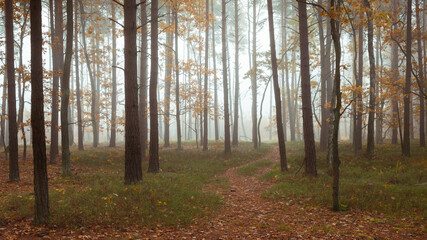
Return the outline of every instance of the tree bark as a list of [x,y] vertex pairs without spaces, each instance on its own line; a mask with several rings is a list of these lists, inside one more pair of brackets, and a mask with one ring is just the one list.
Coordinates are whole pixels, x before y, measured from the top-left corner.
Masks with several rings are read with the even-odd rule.
[[[116,145],[116,126],[117,104],[117,75],[116,71],[117,59],[116,35],[116,25],[113,21],[112,24],[112,98],[111,125],[111,129],[109,146],[111,147],[115,147]],[[115,11],[115,4],[112,0],[111,5],[112,19],[116,20]],[[141,8],[145,7],[142,4]],[[141,49],[141,55],[142,53],[143,49]],[[142,73],[141,71],[141,75],[142,77]],[[145,0],[144,3],[145,5]]]
[[224,108],[224,138],[225,142],[224,143],[225,153],[227,154],[231,154],[230,130],[229,107],[228,92],[227,65],[226,42],[226,1],[222,0],[222,54],[223,74]]
[[271,60],[272,64],[273,78],[274,92],[276,108],[276,122],[278,135],[279,149],[280,156],[281,170],[282,171],[288,170],[287,164],[286,153],[286,148],[283,128],[281,108],[281,97],[279,85],[278,70],[276,55],[275,39],[274,32],[274,26],[272,0],[267,0],[269,26],[270,38]]
[[238,127],[239,129],[239,122],[238,124],[239,116],[239,110],[238,112],[239,102],[240,89],[239,82],[239,17],[238,4],[238,0],[234,0],[235,20],[235,85],[234,106],[234,113],[233,134],[232,145],[234,146],[238,146],[239,132]]
[[7,73],[8,85],[8,110],[9,132],[9,181],[13,182],[18,180],[19,182],[20,178],[18,160],[18,144],[17,133],[16,110],[16,103],[15,80],[14,51],[14,42],[13,19],[13,5],[12,0],[5,0],[5,19],[6,41],[6,69]]
[[147,171],[157,173],[159,170],[159,146],[158,139],[159,135],[158,128],[158,121],[157,98],[157,91],[158,69],[158,0],[152,0],[151,7],[151,61],[150,84],[149,90],[150,96],[150,138],[149,161],[149,167]]
[[404,91],[404,134],[402,148],[402,153],[406,156],[410,156],[410,114],[411,82],[411,78],[412,64],[411,60],[412,38],[412,0],[407,0],[407,14],[406,45],[406,73]]
[[[178,150],[182,150],[181,138],[181,123],[180,102],[180,80],[179,61],[178,48],[179,50],[178,41],[179,34],[178,27],[178,4],[176,4],[175,7],[174,12],[175,24],[175,69],[176,85],[175,94],[176,100],[175,98],[176,106],[176,113],[177,135],[177,148]],[[205,3],[208,4],[208,2]],[[206,141],[207,143],[207,138]]]
[[203,141],[203,151],[207,151],[208,149],[208,120],[209,122],[208,115],[208,72],[209,54],[208,56],[209,50],[209,0],[206,0],[205,8],[206,20],[205,41],[205,59],[204,80],[204,89],[203,93],[204,101],[203,100],[204,104],[203,103],[204,108],[203,112],[204,116],[203,117],[204,121],[203,123],[204,125],[203,130],[204,128]]
[[298,2],[299,26],[300,43],[301,59],[301,88],[302,104],[303,124],[303,128],[305,151],[305,171],[307,175],[312,176],[317,176],[315,143],[314,139],[313,124],[311,98],[311,93],[309,67],[308,33],[307,18],[307,12],[306,5],[305,1],[303,2]]
[[[214,123],[215,141],[219,141],[219,127],[218,114],[219,116],[218,109],[218,90],[217,83],[218,79],[217,78],[216,59],[215,40],[215,21],[213,21],[212,26],[212,54],[213,58],[214,76]],[[214,14],[213,4],[214,0],[211,0],[211,13]]]
[[[364,40],[363,31],[363,25],[360,25],[358,31],[358,36],[359,44],[358,48],[359,52],[358,55],[359,59],[358,60],[358,78],[356,81],[357,94],[356,95],[356,124],[354,134],[354,153],[356,154],[362,150],[362,122],[363,114],[362,116],[363,110],[362,92],[363,76],[363,38]],[[360,19],[364,18],[363,17],[363,12],[360,13]]]
[[374,127],[376,98],[375,94],[376,84],[376,79],[375,62],[373,42],[373,25],[372,14],[369,0],[364,0],[364,5],[368,10],[366,11],[368,22],[368,49],[370,68],[370,89],[368,115],[368,125],[367,148],[367,153],[370,155],[374,153],[375,142],[374,139]]
[[[416,15],[417,37],[417,50],[418,56],[419,76],[419,80],[422,84],[420,86],[425,88],[423,65],[422,43],[421,37],[422,33],[422,30],[420,20],[420,5],[419,1],[421,0],[416,0]],[[420,139],[420,143],[419,143],[421,147],[425,147],[426,146],[425,139],[425,108],[424,110],[425,102],[425,96],[423,93],[423,89],[419,89],[420,94],[420,123],[419,121],[420,127],[419,131]]]
[[31,0],[30,4],[31,20],[31,93],[31,119],[33,143],[34,181],[35,205],[35,215],[34,219],[36,223],[42,224],[47,222],[50,214],[49,211],[49,204],[48,183],[47,168],[46,147],[43,102],[44,104],[43,95],[43,77],[42,40],[42,15],[41,0]]
[[141,155],[142,159],[145,159],[147,149],[148,133],[147,108],[147,98],[148,62],[148,39],[147,22],[148,24],[147,15],[147,2],[143,1],[141,4],[141,49],[140,72],[140,78],[139,107],[140,133]]
[[[172,67],[173,61],[172,54],[173,37],[171,31],[168,30],[166,33],[166,44],[165,49],[166,55],[165,59],[166,63],[165,70],[165,86],[164,97],[165,105],[164,126],[164,147],[170,147],[170,101],[171,91],[172,71]],[[166,19],[166,23],[168,26],[172,25],[171,9],[170,2],[167,7],[168,8],[167,13]]]
[[126,0],[124,3],[124,31],[125,43],[124,47],[125,61],[125,184],[134,184],[143,179],[142,176],[141,155],[139,127],[138,96],[137,69],[137,57],[136,36],[137,32],[136,17],[136,8],[137,10],[136,0]]
[[62,76],[60,76],[63,70],[64,63],[63,54],[63,12],[62,1],[58,0],[55,0],[54,9],[55,14],[54,43],[52,52],[54,56],[53,63],[54,73],[52,95],[52,104],[51,127],[51,135],[50,158],[50,163],[56,163],[56,158],[59,152],[58,139],[59,139],[58,135],[58,114],[58,94],[59,84],[62,80]]
[[[79,60],[79,58],[78,29],[79,28],[75,27],[75,66],[76,86],[76,98],[77,110],[78,140],[78,147],[79,151],[80,151],[84,150],[83,135],[83,131],[82,110],[81,102],[80,81]],[[77,16],[77,12],[75,15],[75,18],[76,26],[78,21]]]
[[253,146],[254,148],[258,148],[257,122],[258,117],[257,116],[257,55],[257,49],[256,48],[257,44],[256,17],[257,14],[256,9],[256,5],[257,1],[253,0],[253,13],[252,19],[253,17],[252,28],[252,72],[251,77],[252,99],[252,138]]
[[72,50],[73,40],[73,0],[67,0],[67,33],[66,50],[64,70],[64,74],[61,80],[61,132],[62,164],[62,171],[63,175],[71,175],[70,160],[69,140],[68,115],[69,101],[70,91],[69,87],[70,81],[71,66],[73,49]]
[[[319,21],[318,19],[319,30],[320,52],[321,74],[321,101],[320,105],[321,109],[321,122],[320,145],[320,151],[325,151],[328,146],[328,140],[329,124],[327,120],[328,118],[328,110],[325,105],[326,105],[327,95],[327,79],[328,75],[326,67],[326,63],[330,60],[325,58],[325,41],[323,23],[323,18],[321,14],[321,8],[317,8],[318,14]],[[324,1],[320,0],[317,2],[320,6]]]

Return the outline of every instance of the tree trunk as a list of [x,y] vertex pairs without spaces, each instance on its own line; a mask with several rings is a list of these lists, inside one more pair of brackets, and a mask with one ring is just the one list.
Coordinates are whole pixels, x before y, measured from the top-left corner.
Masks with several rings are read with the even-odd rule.
[[238,132],[239,125],[238,121],[239,119],[239,113],[238,109],[239,105],[240,86],[239,85],[239,17],[238,4],[238,0],[234,0],[235,16],[235,85],[234,106],[234,113],[233,134],[232,145],[234,146],[238,146],[238,142],[239,136],[238,137],[239,130]]
[[[326,63],[331,60],[325,58],[325,41],[323,25],[323,18],[321,14],[322,9],[317,8],[319,20],[318,22],[319,28],[320,53],[321,73],[321,101],[320,105],[321,109],[321,122],[320,145],[320,151],[325,151],[328,146],[328,134],[329,130],[328,115],[328,110],[325,105],[326,105],[327,95],[327,81],[328,75],[326,67]],[[320,0],[317,3],[321,5],[324,1]]]
[[412,64],[411,60],[412,38],[412,0],[407,0],[407,14],[406,45],[406,76],[404,90],[404,134],[402,148],[402,153],[406,156],[410,156],[410,114],[411,82],[411,78]]
[[[116,126],[117,104],[117,75],[116,71],[117,59],[116,34],[116,25],[113,21],[112,24],[112,104],[111,109],[112,107],[111,116],[111,126],[110,141],[109,146],[111,147],[115,147],[116,145]],[[115,3],[111,0],[111,5],[112,19],[116,20],[115,11]],[[141,55],[143,51],[144,51],[141,47]],[[141,5],[141,10],[144,6],[145,5]],[[141,72],[141,77],[142,75],[142,70]],[[145,0],[144,3],[142,4],[145,4]],[[140,25],[143,26],[144,28],[144,25]],[[142,87],[141,90],[142,92]]]
[[137,32],[136,17],[136,8],[137,10],[136,0],[126,0],[124,3],[124,31],[125,43],[124,47],[125,61],[125,184],[134,184],[143,179],[142,178],[141,153],[140,143],[138,107],[138,93],[137,70],[137,57],[136,36]]
[[140,72],[140,80],[139,105],[140,135],[141,155],[142,159],[145,159],[147,149],[148,133],[147,108],[147,99],[148,61],[148,39],[147,22],[148,24],[147,15],[147,2],[143,1],[141,4],[141,49]]
[[[172,59],[173,37],[171,31],[168,30],[166,34],[166,43],[165,50],[166,54],[165,61],[166,59],[165,74],[165,86],[164,97],[165,105],[164,126],[164,147],[170,147],[170,105],[171,87],[172,75],[172,71],[173,57]],[[167,20],[167,26],[173,25],[172,24],[171,9],[170,11],[171,6],[167,6],[168,10],[166,18]]]
[[[179,34],[178,27],[178,6],[176,3],[174,11],[175,24],[175,69],[176,85],[175,94],[176,100],[175,98],[176,104],[176,113],[177,135],[177,148],[178,150],[182,150],[181,138],[181,123],[180,102],[180,83],[179,74],[180,76],[179,67],[179,61],[178,48],[179,50],[178,41]],[[207,138],[206,141],[207,143]]]
[[12,0],[5,0],[5,19],[6,41],[6,59],[8,86],[8,110],[9,132],[9,181],[13,182],[20,180],[18,160],[18,144],[17,133],[16,110],[16,103],[15,80],[14,53],[14,42],[13,19],[13,5]]
[[[86,39],[86,34],[82,34],[83,39],[83,50],[89,75],[91,88],[91,119],[93,131],[93,147],[97,147],[98,145],[98,132],[95,130],[98,129],[97,108],[96,89],[96,85],[93,70],[92,72],[91,62],[88,55]],[[81,16],[82,33],[86,33],[86,19],[84,19],[85,11],[84,13],[84,8],[82,0],[79,0]]]
[[311,93],[309,67],[308,33],[307,18],[307,11],[305,2],[298,2],[299,26],[300,40],[301,62],[301,88],[302,104],[303,124],[303,128],[305,151],[305,171],[307,175],[313,176],[317,176],[315,143],[314,139],[313,124],[311,98]]
[[159,170],[159,144],[158,139],[159,135],[158,128],[158,121],[157,98],[157,91],[158,69],[158,0],[152,0],[151,7],[151,61],[150,84],[149,90],[150,96],[150,138],[149,161],[149,167],[147,171],[157,173]]
[[[215,21],[213,21],[212,26],[212,54],[213,58],[214,76],[214,125],[215,137],[215,141],[219,140],[219,127],[218,114],[219,116],[218,109],[218,90],[217,86],[216,59],[215,40]],[[211,0],[211,13],[214,14],[213,4],[214,0]]]
[[[332,149],[333,161],[332,165],[333,179],[333,211],[340,211],[339,194],[339,168],[340,164],[338,146],[338,141],[339,125],[341,114],[341,93],[340,85],[341,79],[340,72],[341,54],[340,31],[339,29],[340,25],[339,21],[331,17],[331,34],[333,39],[335,50],[336,60],[335,71],[335,75],[334,79],[335,87],[333,91],[336,95],[336,106],[334,110],[333,129],[332,145],[333,151]],[[337,6],[335,6],[335,0],[331,0],[331,9],[335,9],[338,13],[340,10],[341,1],[337,0]]]
[[[79,58],[78,29],[79,28],[75,27],[75,66],[76,86],[77,115],[78,137],[78,147],[79,151],[80,151],[84,150],[83,135],[83,131],[82,110],[81,102],[80,81],[79,60]],[[77,16],[77,12],[75,15],[75,18],[76,26],[78,21]]]
[[[358,51],[359,49],[358,58],[359,56],[358,63],[358,78],[356,81],[357,94],[356,95],[356,124],[354,134],[354,153],[356,154],[362,150],[362,122],[363,114],[362,116],[363,110],[362,92],[363,76],[363,38],[364,40],[363,31],[363,25],[360,25],[358,31],[358,38],[359,42]],[[360,20],[364,16],[362,11],[360,14]]]
[[374,136],[375,104],[375,93],[376,78],[375,65],[374,51],[373,42],[373,29],[372,14],[369,0],[364,0],[364,4],[368,10],[366,11],[368,22],[368,49],[370,68],[370,88],[368,116],[368,125],[367,148],[367,153],[370,155],[374,153],[374,147],[375,145]]
[[[426,87],[423,85],[424,81],[423,63],[422,48],[422,39],[421,41],[422,30],[420,20],[420,6],[419,1],[421,0],[416,0],[416,23],[418,31],[417,38],[417,50],[418,56],[419,76],[419,80],[422,84],[421,83],[421,87]],[[425,96],[423,93],[423,89],[419,89],[420,95],[420,127],[419,131],[420,139],[420,144],[421,148],[426,146],[425,141],[425,111],[424,107],[425,101]]]
[[43,101],[43,77],[42,40],[42,12],[41,1],[31,0],[30,10],[31,12],[31,90],[31,122],[33,133],[33,149],[34,175],[35,213],[34,219],[36,223],[42,224],[47,222],[49,217],[49,200],[48,187],[47,166],[44,117]]
[[[375,122],[375,139],[377,144],[382,144],[382,133],[383,135],[382,128],[383,111],[382,107],[383,105],[382,102],[383,102],[382,97],[382,88],[381,81],[379,81],[378,83],[377,81],[378,96],[377,96],[380,100],[377,105],[376,108],[376,114],[377,116]],[[381,52],[381,27],[379,27],[377,31],[376,40],[376,67],[379,67],[383,65],[381,64],[380,66]],[[380,72],[379,75],[381,79],[382,77],[382,71],[380,68]]]
[[230,130],[229,107],[228,92],[227,65],[226,42],[226,1],[222,0],[222,55],[223,73],[224,107],[224,136],[225,144],[224,142],[225,152],[227,154],[231,154]]
[[279,85],[278,73],[278,69],[276,56],[276,52],[274,30],[273,13],[272,4],[272,0],[267,0],[268,8],[268,15],[269,25],[270,39],[271,57],[273,76],[274,91],[276,108],[276,122],[278,134],[279,149],[280,155],[281,170],[283,171],[288,170],[287,165],[286,152],[286,148],[284,135],[283,128],[281,108],[281,102],[280,97],[281,97]]
[[63,69],[64,64],[63,53],[63,12],[62,1],[58,0],[55,0],[54,8],[55,14],[54,42],[53,49],[53,55],[55,56],[53,60],[54,73],[52,95],[52,104],[51,127],[51,135],[50,158],[50,163],[56,163],[56,158],[59,152],[58,139],[58,113],[58,96],[59,82],[62,81],[62,76],[59,76]]
[[72,56],[73,51],[72,47],[73,43],[73,0],[67,0],[67,30],[66,53],[65,58],[64,73],[61,79],[61,132],[62,164],[62,171],[63,175],[71,175],[70,160],[69,140],[68,115],[69,101],[70,91],[69,87],[70,79]]
[[203,141],[203,151],[207,151],[208,149],[208,120],[209,122],[208,115],[208,72],[209,54],[208,56],[209,50],[209,0],[206,0],[206,5],[205,3],[206,11],[206,19],[207,25],[206,23],[205,38],[205,59],[204,80],[204,89],[203,93],[204,101],[203,100],[204,104],[203,103],[204,108],[203,113],[204,125],[203,130],[204,128]]
[[257,44],[256,18],[257,20],[256,14],[257,16],[256,7],[256,0],[253,0],[253,9],[252,36],[252,42],[253,46],[252,51],[252,72],[251,77],[252,99],[252,140],[254,148],[258,148],[257,121],[258,117],[257,116],[257,55],[257,50],[256,48]]
[[[287,45],[287,31],[286,29],[287,25],[287,21],[285,17],[285,13],[287,12],[287,5],[286,0],[281,0],[281,10],[282,8],[281,15],[281,38],[282,52],[284,52],[285,57],[284,62],[285,60],[286,71],[287,69],[287,50],[288,52]],[[287,137],[286,118],[286,105],[285,84],[285,73],[287,79],[288,75],[288,71],[285,72],[285,70],[282,66],[281,70],[282,90],[281,89],[282,95],[282,117],[284,133],[284,138],[285,142],[287,141]]]

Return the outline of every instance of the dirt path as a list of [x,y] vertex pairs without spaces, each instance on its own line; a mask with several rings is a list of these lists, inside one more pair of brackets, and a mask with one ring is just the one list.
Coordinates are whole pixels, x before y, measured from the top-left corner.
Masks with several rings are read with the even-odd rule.
[[[255,175],[250,177],[237,175],[236,168],[229,169],[225,174],[230,183],[230,187],[221,191],[225,204],[222,211],[217,216],[184,229],[174,229],[160,230],[150,235],[149,239],[272,239],[425,239],[426,235],[422,232],[412,233],[408,228],[404,231],[390,223],[385,223],[387,219],[379,220],[378,216],[366,212],[354,211],[335,213],[324,207],[309,207],[297,202],[289,200],[277,201],[271,201],[261,197],[262,193],[273,183],[259,180],[259,176],[271,169],[266,166]],[[273,149],[265,158],[278,162],[278,148],[274,147]]]
[[[336,213],[324,207],[309,206],[294,200],[271,201],[261,197],[262,192],[272,185],[272,182],[258,180],[259,176],[268,171],[271,167],[264,167],[255,176],[239,176],[234,167],[226,171],[225,176],[229,182],[229,187],[215,189],[224,198],[224,206],[218,214],[208,219],[203,219],[186,228],[167,228],[161,227],[157,229],[140,228],[133,226],[124,229],[110,228],[103,228],[102,232],[88,229],[83,232],[77,233],[70,230],[63,230],[53,231],[40,228],[40,235],[29,236],[25,239],[41,238],[50,239],[426,239],[426,233],[415,229],[415,224],[408,219],[399,219],[399,222],[406,222],[408,227],[403,229],[390,220],[371,213],[352,210]],[[278,162],[278,148],[274,147],[272,151],[262,158]],[[23,239],[22,236],[16,239]]]

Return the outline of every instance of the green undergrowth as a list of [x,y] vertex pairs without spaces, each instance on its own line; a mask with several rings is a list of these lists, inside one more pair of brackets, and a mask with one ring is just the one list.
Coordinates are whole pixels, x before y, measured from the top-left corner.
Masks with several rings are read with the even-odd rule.
[[[368,157],[364,152],[354,157],[351,145],[345,143],[340,146],[340,200],[342,204],[350,208],[378,212],[391,216],[409,216],[423,218],[427,218],[427,209],[425,204],[427,200],[427,154],[427,150],[414,145],[411,149],[411,158],[403,157],[399,146],[385,145],[377,145],[374,156]],[[290,170],[286,173],[281,173],[279,164],[275,165],[271,170],[259,178],[276,182],[273,186],[264,192],[263,196],[274,199],[288,199],[288,204],[295,200],[310,204],[314,203],[328,206],[332,206],[332,183],[331,168],[326,165],[326,153],[318,153],[318,178],[303,177],[304,169],[302,165],[304,157],[303,144],[292,143],[287,146],[289,151],[288,158]]]
[[[161,225],[166,226],[185,226],[200,218],[208,216],[215,212],[221,205],[221,197],[215,193],[205,190],[208,185],[220,186],[228,184],[227,179],[221,176],[227,169],[247,163],[261,157],[269,151],[270,147],[266,145],[258,150],[253,150],[251,143],[243,143],[232,149],[232,155],[226,156],[220,148],[204,152],[195,148],[178,151],[174,149],[165,149],[160,152],[160,163],[161,169],[159,174],[146,173],[148,162],[143,162],[143,181],[139,184],[128,186],[124,186],[124,150],[120,148],[103,148],[72,152],[73,175],[68,177],[59,177],[50,180],[50,199],[51,215],[50,224],[62,227],[82,227],[104,225],[120,226],[137,225],[152,227]],[[4,222],[8,219],[32,218],[33,214],[33,208],[34,196],[29,192],[21,195],[11,194],[0,200],[0,222]]]
[[273,164],[274,163],[270,160],[266,159],[262,159],[262,160],[257,161],[237,168],[237,172],[239,175],[248,176],[252,176],[256,174],[261,168],[266,167],[267,167]]

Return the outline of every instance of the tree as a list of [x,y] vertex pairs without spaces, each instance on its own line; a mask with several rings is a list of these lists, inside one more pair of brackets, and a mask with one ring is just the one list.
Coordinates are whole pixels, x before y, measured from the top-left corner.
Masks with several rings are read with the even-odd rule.
[[152,0],[151,7],[151,61],[150,84],[149,90],[150,98],[150,138],[149,161],[149,167],[147,171],[157,173],[159,170],[159,158],[158,127],[157,92],[158,66],[158,0]]
[[312,111],[311,102],[311,95],[309,62],[308,39],[307,12],[306,5],[305,1],[298,1],[299,25],[300,48],[301,54],[301,90],[302,104],[303,126],[304,139],[305,157],[305,171],[307,175],[313,176],[317,176],[316,161],[316,154],[314,138],[313,125]]
[[204,99],[204,105],[203,103],[204,108],[203,112],[204,116],[204,123],[203,130],[204,128],[203,141],[203,151],[207,151],[208,149],[208,120],[209,122],[208,115],[208,77],[209,49],[209,0],[206,0],[205,9],[206,13],[206,19],[205,40],[205,59],[204,80],[204,91],[203,95]]
[[[358,40],[359,44],[358,49],[359,50],[358,55],[359,59],[358,60],[358,77],[356,81],[357,94],[356,95],[356,121],[354,133],[354,152],[355,154],[362,150],[362,122],[363,118],[362,114],[363,108],[362,94],[363,74],[363,42],[364,38],[363,33],[363,24],[360,24],[358,31]],[[363,12],[361,7],[359,16],[361,20],[363,17]]]
[[77,24],[78,20],[77,17],[77,12],[76,10],[75,19],[76,24],[75,31],[75,67],[76,87],[76,98],[77,110],[78,140],[78,148],[80,151],[84,150],[83,137],[83,131],[82,110],[81,100],[80,79],[79,63],[78,32]]
[[406,34],[406,73],[404,89],[404,135],[402,147],[402,153],[406,156],[410,156],[410,132],[409,134],[410,126],[410,111],[411,79],[412,63],[411,59],[412,39],[412,0],[407,0],[407,20],[406,27],[407,25]]
[[[332,149],[332,162],[333,184],[333,211],[340,211],[339,194],[339,168],[340,164],[338,144],[338,140],[339,126],[341,115],[341,109],[342,105],[341,100],[342,93],[341,92],[341,76],[340,72],[341,56],[340,28],[340,21],[335,17],[331,17],[331,32],[336,54],[335,61],[335,72],[334,81],[335,85],[333,91],[336,96],[336,105],[333,111],[333,124]],[[331,0],[331,9],[339,13],[341,5],[341,0]],[[332,100],[335,102],[335,99]]]
[[234,106],[234,115],[233,132],[232,145],[237,147],[239,138],[238,133],[238,126],[239,126],[238,122],[239,116],[238,112],[239,102],[239,94],[240,96],[239,89],[239,40],[239,17],[238,4],[238,0],[234,0],[235,20],[235,85]]
[[47,168],[46,145],[45,136],[44,113],[43,105],[44,101],[43,90],[43,71],[42,44],[43,40],[42,35],[42,15],[41,0],[31,0],[30,7],[31,19],[31,74],[31,120],[33,144],[34,180],[35,208],[35,217],[34,219],[36,223],[43,223],[47,222],[50,214],[49,211],[49,202],[48,185]]
[[254,148],[258,148],[257,119],[258,119],[257,114],[257,60],[257,56],[256,58],[257,50],[256,48],[257,44],[256,45],[257,41],[256,35],[257,36],[256,20],[257,16],[256,7],[256,0],[253,0],[253,10],[252,15],[253,13],[252,34],[252,66],[253,64],[251,71],[252,71],[251,78],[252,100],[252,140]]
[[54,37],[54,41],[52,47],[52,52],[54,76],[53,80],[52,97],[52,103],[51,126],[51,135],[50,158],[50,164],[56,163],[56,158],[59,152],[58,139],[58,92],[60,79],[64,64],[63,55],[63,9],[61,0],[54,0],[54,10],[55,14],[54,21],[54,27],[53,31]]
[[276,108],[276,122],[278,134],[279,149],[280,155],[281,170],[283,171],[288,170],[287,165],[286,152],[286,148],[283,128],[281,108],[281,99],[279,84],[278,73],[278,69],[276,56],[276,52],[274,30],[274,25],[272,4],[272,0],[267,0],[268,8],[268,15],[269,25],[270,39],[271,59],[273,75],[274,92]]
[[[181,128],[180,97],[180,91],[179,93],[180,88],[179,73],[180,75],[179,69],[178,40],[179,33],[178,28],[178,4],[176,3],[174,11],[175,27],[175,69],[176,85],[175,94],[176,100],[175,98],[176,106],[176,113],[177,135],[177,149],[180,150],[182,149],[181,140]],[[206,141],[207,143],[207,138]]]
[[16,110],[16,101],[15,82],[14,49],[13,13],[13,5],[12,0],[6,0],[5,3],[5,19],[6,41],[6,61],[8,85],[8,109],[9,131],[9,156],[10,154],[9,163],[9,181],[19,181],[20,179],[19,173],[18,156],[18,144],[17,133]]
[[66,52],[64,70],[64,74],[61,80],[61,133],[62,163],[62,169],[63,175],[68,175],[71,173],[70,164],[69,135],[69,131],[68,124],[69,126],[68,118],[68,114],[70,90],[69,85],[70,81],[70,77],[72,57],[73,33],[73,0],[67,0],[67,31]]
[[145,158],[147,147],[148,133],[147,124],[147,113],[146,109],[147,105],[147,71],[148,52],[147,54],[148,48],[147,43],[148,39],[147,24],[147,2],[143,1],[141,4],[141,49],[140,72],[140,86],[139,107],[140,131],[141,156],[144,160]]
[[373,43],[373,32],[372,11],[370,5],[369,0],[364,0],[364,4],[368,10],[366,11],[368,22],[368,49],[370,68],[370,83],[369,100],[368,127],[367,150],[368,154],[373,154],[374,148],[374,131],[375,109],[375,80],[376,76],[375,67],[375,63]]
[[[165,87],[164,94],[165,108],[164,113],[165,111],[164,120],[164,147],[170,147],[170,100],[171,92],[172,72],[172,68],[173,60],[172,56],[173,44],[173,37],[172,32],[169,28],[166,33],[166,37],[165,54],[166,52],[165,61]],[[168,0],[167,9],[166,24],[171,27],[172,24],[171,8],[170,4],[171,4]]]
[[[114,22],[112,22],[112,104],[111,109],[112,107],[111,114],[111,131],[109,147],[115,147],[116,145],[116,130],[117,126],[116,122],[117,112],[117,75],[116,71],[117,59],[116,35],[116,26]],[[116,20],[115,19],[115,5],[114,1],[111,1],[111,5],[112,19]],[[144,3],[145,5],[145,0]]]
[[419,131],[420,139],[420,144],[421,148],[426,146],[425,139],[425,108],[424,110],[425,104],[425,95],[422,93],[424,92],[422,88],[425,88],[423,65],[422,46],[422,42],[421,38],[422,32],[420,20],[420,5],[419,1],[421,0],[416,0],[416,15],[417,37],[417,48],[418,58],[419,74],[420,88],[419,92],[420,100],[420,127]]
[[124,3],[124,31],[125,43],[124,47],[125,59],[125,134],[125,184],[133,184],[143,179],[142,178],[141,153],[140,145],[138,101],[137,67],[137,59],[136,36],[137,31],[136,18],[136,0],[126,0]]
[[225,134],[224,137],[225,143],[224,141],[225,153],[227,154],[231,154],[230,129],[229,111],[228,92],[227,66],[226,43],[226,1],[222,0],[222,31],[221,29],[222,35],[222,53],[223,75],[223,80],[224,102],[224,130]]

